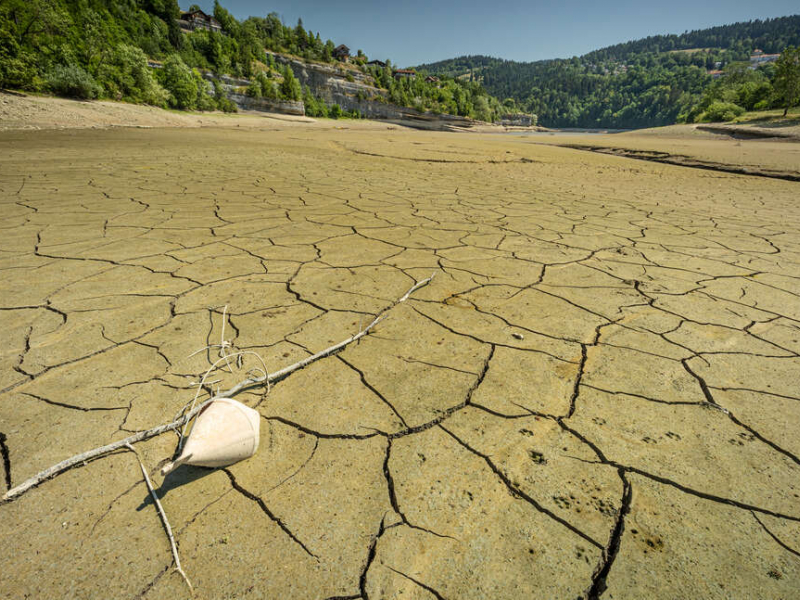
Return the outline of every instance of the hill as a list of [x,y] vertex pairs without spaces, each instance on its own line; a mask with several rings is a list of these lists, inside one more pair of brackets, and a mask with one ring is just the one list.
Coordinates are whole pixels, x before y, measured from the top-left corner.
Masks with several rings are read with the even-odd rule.
[[[742,101],[749,110],[769,96],[767,87],[772,75],[769,69],[744,73],[737,63],[749,60],[750,54],[758,48],[768,54],[780,52],[789,45],[800,45],[800,15],[738,23],[673,35],[653,36],[600,49],[580,57],[529,62],[519,62],[484,56],[465,56],[418,66],[418,70],[453,77],[463,77],[480,82],[490,94],[502,99],[509,110],[519,109],[538,114],[541,125],[557,127],[601,127],[634,128],[670,124],[680,120],[691,120],[705,113],[712,103]],[[757,97],[740,99],[738,86],[733,92],[722,90],[726,86],[714,80],[708,71],[727,68],[736,72],[733,80],[736,85],[761,88]]]
[[[276,13],[237,20],[216,0],[213,15],[206,15],[194,5],[182,12],[176,0],[1,0],[0,5],[0,88],[18,89],[86,99],[103,98],[192,110],[236,110],[231,98],[249,96],[269,102],[291,101],[312,116],[341,116],[341,106],[327,102],[302,87],[296,78],[309,62],[335,67],[337,79],[364,84],[350,95],[359,95],[358,102],[387,104],[492,121],[506,110],[477,83],[441,77],[430,81],[412,75],[396,76],[390,64],[368,65],[368,58],[360,50],[350,58],[332,41],[305,29],[300,19],[296,26],[286,26]],[[354,108],[348,116],[359,115]]]

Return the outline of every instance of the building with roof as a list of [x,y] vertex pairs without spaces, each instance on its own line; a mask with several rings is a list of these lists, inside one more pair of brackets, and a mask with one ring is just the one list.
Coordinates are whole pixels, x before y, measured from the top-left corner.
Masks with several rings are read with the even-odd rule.
[[416,71],[409,69],[398,69],[393,72],[394,79],[412,78],[416,76]]
[[200,9],[181,13],[178,23],[181,29],[185,32],[190,32],[199,29],[203,29],[215,32],[222,32],[222,25],[212,16],[207,14]]
[[342,44],[333,49],[332,55],[334,59],[345,62],[349,59],[350,55],[350,49],[346,45]]
[[753,51],[750,57],[751,64],[755,65],[764,64],[776,61],[780,56],[780,54],[765,54],[761,49],[757,49]]

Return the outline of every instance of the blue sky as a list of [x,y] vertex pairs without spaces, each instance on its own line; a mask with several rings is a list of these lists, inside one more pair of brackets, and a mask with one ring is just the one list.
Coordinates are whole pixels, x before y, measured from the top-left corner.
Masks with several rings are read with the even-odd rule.
[[[502,3],[471,0],[413,0],[406,2],[376,2],[344,0],[221,0],[222,5],[240,19],[249,16],[263,16],[273,11],[281,15],[286,24],[295,25],[299,16],[303,19],[304,27],[351,48],[353,52],[360,47],[370,58],[390,59],[399,66],[408,66],[469,54],[482,54],[523,61],[577,56],[608,45],[657,34],[675,33],[758,18],[762,19],[797,14],[800,10],[797,0],[776,0],[763,4],[749,0],[668,0],[656,3],[639,0],[618,0],[614,2],[594,2],[587,0],[566,0],[554,2],[511,0]],[[213,0],[193,0],[209,12],[213,9]],[[187,9],[192,0],[179,0],[182,8]]]

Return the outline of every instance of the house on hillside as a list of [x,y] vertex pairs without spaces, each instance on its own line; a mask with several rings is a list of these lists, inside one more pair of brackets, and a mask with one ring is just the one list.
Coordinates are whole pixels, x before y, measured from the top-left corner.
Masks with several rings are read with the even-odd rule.
[[387,67],[386,66],[386,62],[378,60],[372,60],[365,63],[369,66],[373,66],[383,68]]
[[437,83],[440,81],[438,77],[430,75],[425,78],[425,82],[428,83]]
[[178,21],[181,30],[187,33],[199,29],[203,29],[215,32],[222,32],[222,25],[213,16],[208,15],[199,9],[187,12],[182,12]]
[[406,69],[398,69],[393,72],[394,79],[412,78],[416,76],[416,72],[414,70]]
[[758,65],[776,61],[780,56],[780,54],[765,54],[761,49],[756,49],[750,57],[750,61],[752,65]]
[[333,49],[332,55],[334,59],[345,62],[349,59],[350,55],[350,49],[346,45],[342,44]]
[[712,77],[712,79],[717,79],[721,77],[724,73],[722,70],[710,70],[706,73]]

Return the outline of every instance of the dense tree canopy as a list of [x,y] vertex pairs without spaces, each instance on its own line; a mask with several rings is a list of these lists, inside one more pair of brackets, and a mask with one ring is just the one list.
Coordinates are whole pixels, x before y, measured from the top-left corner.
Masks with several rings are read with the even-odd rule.
[[[629,128],[670,124],[682,119],[707,118],[706,109],[714,102],[728,102],[748,110],[776,105],[777,100],[772,91],[772,68],[749,70],[749,77],[736,79],[737,62],[746,61],[757,47],[767,53],[777,53],[792,44],[800,45],[800,15],[783,18],[734,24],[676,35],[652,37],[604,48],[581,57],[523,63],[482,56],[466,56],[417,67],[428,72],[482,82],[489,93],[538,116],[542,125],[561,127],[606,127]],[[725,67],[727,81],[714,80],[707,71]]]
[[[247,94],[254,97],[294,100],[309,99],[290,68],[277,66],[271,56],[275,52],[309,61],[333,62],[334,42],[305,29],[300,19],[295,27],[284,25],[276,12],[239,21],[216,0],[212,14],[221,25],[221,31],[198,29],[182,33],[179,22],[181,12],[176,0],[0,0],[0,87],[40,90],[81,98],[103,97],[187,109],[233,108],[218,84],[214,87],[201,75],[201,71],[250,79]],[[368,57],[360,50],[347,69],[360,69],[373,77],[376,85],[387,90],[391,103],[490,120],[505,109],[478,84],[458,81],[426,82],[422,76],[397,81],[391,68],[374,69],[365,65]],[[310,104],[312,113],[327,114],[329,108],[315,98]],[[347,71],[348,79],[353,80],[352,71]]]

